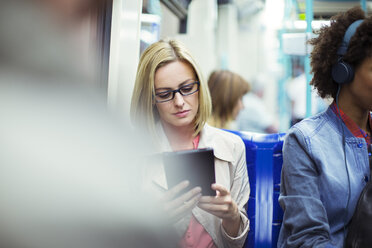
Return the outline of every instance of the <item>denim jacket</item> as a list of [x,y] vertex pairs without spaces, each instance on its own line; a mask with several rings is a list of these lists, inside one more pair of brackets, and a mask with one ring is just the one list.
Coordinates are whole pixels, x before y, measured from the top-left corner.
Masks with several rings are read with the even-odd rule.
[[346,226],[352,216],[360,194],[370,177],[367,147],[366,141],[362,138],[356,138],[329,107],[325,112],[304,120],[291,128],[285,138],[283,150],[283,165],[281,179],[281,193],[278,201],[284,211],[283,222],[278,241],[278,247],[343,247],[344,240],[347,230]]

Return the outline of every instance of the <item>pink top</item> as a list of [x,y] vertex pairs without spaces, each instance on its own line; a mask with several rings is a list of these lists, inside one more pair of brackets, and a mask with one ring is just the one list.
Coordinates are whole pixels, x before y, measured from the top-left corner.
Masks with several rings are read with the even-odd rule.
[[[193,214],[192,216],[189,225],[187,229],[187,230],[182,238],[179,243],[179,247],[186,248],[216,248],[216,247],[211,237],[201,224],[196,219]],[[197,135],[193,141],[194,149],[198,148],[199,141],[200,139],[200,135]]]

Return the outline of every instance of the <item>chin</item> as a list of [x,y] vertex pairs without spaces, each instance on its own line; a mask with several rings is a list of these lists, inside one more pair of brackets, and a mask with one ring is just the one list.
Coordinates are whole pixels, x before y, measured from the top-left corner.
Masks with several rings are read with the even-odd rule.
[[191,125],[193,125],[193,121],[188,119],[187,120],[183,120],[183,119],[181,120],[177,120],[172,123],[173,126],[179,127],[183,127]]

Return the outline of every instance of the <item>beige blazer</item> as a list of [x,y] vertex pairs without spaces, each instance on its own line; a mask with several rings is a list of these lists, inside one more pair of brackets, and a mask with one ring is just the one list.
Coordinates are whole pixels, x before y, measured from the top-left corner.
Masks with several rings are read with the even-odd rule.
[[[197,207],[192,210],[192,213],[199,222],[205,229],[209,233],[217,247],[243,247],[247,235],[249,230],[249,221],[245,209],[249,197],[250,191],[248,176],[246,167],[245,152],[245,147],[243,141],[237,136],[231,133],[210,126],[206,124],[200,135],[199,148],[211,147],[214,149],[215,163],[216,183],[220,184],[229,189],[232,197],[238,206],[242,220],[242,224],[237,237],[230,237],[224,230],[221,224],[221,219]],[[163,164],[158,164],[149,166],[146,170],[147,178],[153,183],[167,190],[167,186]],[[170,151],[172,150],[160,123],[157,126],[158,134],[162,142],[159,151]],[[186,231],[191,217],[191,213],[175,224],[176,229],[181,238]]]

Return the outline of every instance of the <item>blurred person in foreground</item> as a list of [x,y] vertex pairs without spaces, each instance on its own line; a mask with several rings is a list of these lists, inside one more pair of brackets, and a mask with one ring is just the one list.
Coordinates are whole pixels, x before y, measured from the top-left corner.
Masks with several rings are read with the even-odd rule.
[[240,112],[236,120],[236,126],[239,131],[245,131],[261,133],[274,133],[278,132],[277,126],[275,122],[273,117],[266,107],[263,99],[264,89],[263,85],[268,79],[262,76],[257,78],[252,84],[252,89],[244,95],[242,100],[244,107]]
[[[329,26],[323,26],[318,32],[319,36],[309,41],[313,46],[311,57],[311,65],[314,76],[311,82],[322,98],[331,97],[335,100],[325,112],[306,119],[296,124],[289,130],[284,142],[283,153],[283,164],[279,202],[284,211],[283,220],[278,242],[278,247],[343,247],[348,230],[348,224],[353,215],[360,194],[370,177],[367,146],[371,144],[371,133],[372,123],[371,119],[372,101],[372,17],[366,17],[364,12],[358,6],[332,17]],[[341,60],[348,65],[355,72],[341,81],[340,74],[332,72]],[[346,32],[350,40],[344,38]]]
[[214,156],[216,183],[210,186],[216,192],[216,196],[201,196],[201,187],[196,187],[180,195],[177,195],[189,185],[186,180],[172,188],[168,188],[162,164],[149,164],[148,188],[161,196],[163,192],[164,206],[174,220],[174,226],[177,233],[178,247],[243,247],[249,228],[249,221],[245,210],[249,195],[249,185],[245,159],[245,149],[242,140],[237,136],[228,132],[217,129],[206,124],[211,112],[211,101],[208,88],[195,61],[183,44],[175,40],[161,40],[148,47],[142,55],[139,63],[131,107],[131,116],[135,125],[143,125],[150,139],[156,144],[159,152],[184,150],[210,147],[214,149]]
[[211,125],[218,128],[229,129],[236,129],[234,122],[237,117],[239,113],[244,107],[242,100],[242,97],[250,90],[250,86],[246,80],[236,73],[226,70],[218,70],[213,72],[212,72],[208,80],[208,85],[210,92],[212,100],[212,115],[208,122]]
[[[0,187],[0,247],[25,248],[105,248],[128,247],[173,247],[164,215],[156,208],[156,202],[151,196],[140,194],[138,183],[140,179],[138,163],[142,156],[141,151],[152,150],[143,141],[143,137],[131,130],[127,121],[109,115],[106,110],[106,100],[101,98],[103,94],[92,87],[93,70],[81,53],[80,47],[88,44],[79,44],[75,27],[80,23],[81,10],[94,2],[87,1],[40,1],[22,0],[6,1],[0,0],[0,9]],[[62,4],[68,4],[67,11],[63,11]]]

